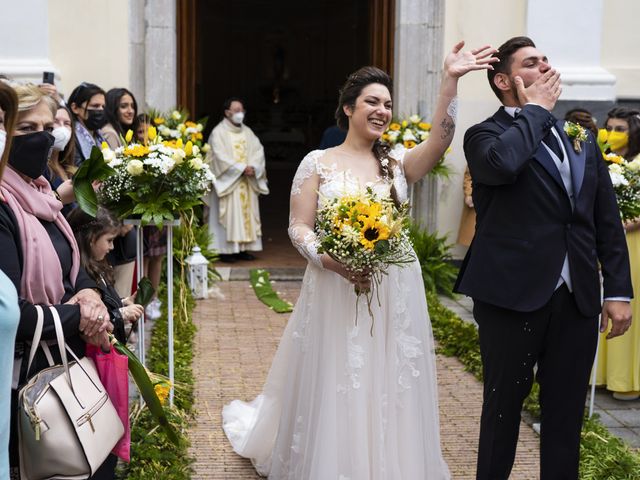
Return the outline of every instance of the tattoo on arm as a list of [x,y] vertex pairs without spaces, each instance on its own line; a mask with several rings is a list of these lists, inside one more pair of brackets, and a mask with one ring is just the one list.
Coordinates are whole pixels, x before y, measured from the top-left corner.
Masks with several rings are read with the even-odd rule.
[[448,118],[444,118],[440,124],[440,127],[443,129],[443,133],[441,135],[441,139],[445,139],[451,136],[453,136],[453,134],[455,130],[455,124],[452,120]]

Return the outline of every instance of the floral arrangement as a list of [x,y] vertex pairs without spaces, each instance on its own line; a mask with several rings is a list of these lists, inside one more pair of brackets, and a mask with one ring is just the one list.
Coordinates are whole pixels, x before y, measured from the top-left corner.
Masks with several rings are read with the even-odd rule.
[[567,121],[564,125],[564,130],[568,137],[572,140],[572,144],[574,149],[576,153],[580,153],[582,150],[582,144],[588,140],[588,136],[585,128],[580,125],[576,123]]
[[373,287],[367,292],[355,291],[359,295],[366,292],[370,314],[373,292],[390,265],[399,265],[411,262],[415,257],[411,248],[408,235],[408,203],[404,203],[398,209],[390,197],[382,198],[376,196],[370,187],[358,194],[337,198],[323,199],[316,218],[316,228],[319,244],[318,252],[327,254],[344,265],[349,272],[362,275],[370,275]]
[[[414,114],[405,119],[394,119],[390,124],[388,128],[382,135],[380,140],[390,146],[393,152],[398,150],[411,149],[429,138],[432,126],[431,123],[425,122],[421,116]],[[440,175],[446,177],[450,174],[449,169],[444,164],[445,156],[450,153],[451,148],[449,147],[432,171],[433,174]]]
[[610,153],[603,156],[608,165],[608,170],[614,189],[621,217],[624,222],[635,220],[640,218],[640,155],[631,161],[627,161],[623,157]]
[[180,138],[184,144],[191,141],[192,145],[198,146],[202,151],[206,153],[210,147],[204,140],[202,133],[206,125],[207,120],[206,118],[196,122],[189,120],[189,115],[187,111],[175,109],[169,113],[161,113],[157,111],[151,111],[150,116],[154,125],[160,135],[168,141],[176,141]]
[[178,215],[201,203],[201,197],[210,190],[214,177],[209,167],[203,160],[201,149],[188,140],[184,145],[182,139],[164,140],[162,136],[158,135],[155,127],[150,126],[146,143],[132,142],[133,132],[127,131],[124,145],[114,150],[110,149],[106,142],[102,144],[102,156],[105,162],[113,171],[103,181],[98,193],[99,202],[121,218],[140,216],[143,224],[155,223],[159,227],[164,220],[172,220]]

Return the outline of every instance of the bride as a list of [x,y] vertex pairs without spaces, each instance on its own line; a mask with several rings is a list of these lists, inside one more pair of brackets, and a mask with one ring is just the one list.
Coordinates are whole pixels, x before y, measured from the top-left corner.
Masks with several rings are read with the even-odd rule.
[[494,48],[487,46],[464,53],[460,41],[447,56],[431,133],[428,140],[396,158],[378,141],[392,119],[391,78],[376,67],[363,67],[349,76],[341,91],[336,116],[338,126],[348,131],[345,142],[338,147],[310,152],[302,161],[292,183],[289,233],[293,243],[309,261],[298,302],[285,330],[261,395],[249,403],[236,400],[223,408],[223,428],[236,453],[251,459],[258,473],[271,479],[312,480],[384,480],[447,479],[451,477],[440,450],[436,373],[431,330],[420,267],[417,261],[404,266],[391,266],[376,290],[380,301],[370,302],[374,320],[372,334],[367,300],[354,294],[354,285],[364,290],[370,286],[370,278],[353,274],[326,254],[318,254],[314,226],[319,197],[332,198],[356,193],[364,186],[372,188],[377,195],[390,195],[397,203],[408,199],[408,185],[420,180],[433,168],[452,141],[455,128],[458,78],[472,70],[492,69]]

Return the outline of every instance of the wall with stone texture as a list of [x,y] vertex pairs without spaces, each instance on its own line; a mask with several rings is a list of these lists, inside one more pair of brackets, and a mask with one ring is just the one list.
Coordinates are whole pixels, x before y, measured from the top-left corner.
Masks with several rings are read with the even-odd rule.
[[59,89],[68,96],[74,87],[84,81],[95,83],[107,90],[114,87],[129,87],[129,0],[48,0],[49,14],[48,18],[49,32],[49,58],[60,74]]

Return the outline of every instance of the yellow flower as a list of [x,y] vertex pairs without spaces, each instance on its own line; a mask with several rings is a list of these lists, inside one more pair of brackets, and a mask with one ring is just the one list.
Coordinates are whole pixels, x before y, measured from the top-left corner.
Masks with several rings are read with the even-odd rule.
[[181,123],[179,124],[178,124],[176,128],[179,132],[183,133],[186,129],[186,128],[185,124]]
[[137,144],[135,144],[127,147],[126,146],[125,152],[124,150],[125,155],[136,157],[142,157],[148,154],[150,149],[146,146]]
[[406,128],[408,125],[408,124],[407,120],[403,120],[402,123],[402,127]]
[[133,131],[130,129],[129,129],[126,134],[125,137],[125,141],[128,143],[130,143],[133,137]]
[[389,129],[393,131],[397,131],[401,129],[401,128],[400,124],[394,122],[390,124]]
[[171,388],[170,383],[166,382],[160,382],[154,385],[154,390],[161,404],[164,405],[169,395]]
[[161,125],[165,123],[165,119],[162,117],[155,117],[153,121],[155,125]]
[[388,226],[383,223],[372,218],[369,218],[364,224],[361,230],[361,237],[360,242],[366,249],[372,250],[378,241],[388,239],[390,234],[390,230]]
[[174,140],[166,140],[162,142],[163,145],[169,147],[173,148],[177,148],[176,141]]
[[107,142],[105,141],[104,140],[101,144],[101,150],[109,149],[109,146]]
[[188,141],[185,146],[184,149],[185,152],[187,156],[191,156],[193,153],[193,143],[190,141]]
[[405,147],[405,148],[410,149],[414,148],[417,145],[415,141],[411,140],[406,140],[408,141],[404,141],[403,143]]
[[132,176],[136,176],[142,174],[144,170],[144,164],[139,160],[134,160],[136,159],[129,161],[126,168],[127,172]]
[[431,123],[424,122],[420,122],[418,125],[419,128],[426,131],[430,131],[432,126]]
[[385,133],[384,133],[381,138],[382,141],[388,142],[389,140],[389,135]]
[[149,126],[148,131],[148,136],[149,140],[154,141],[157,136],[157,131],[155,127],[151,126]]
[[184,144],[181,138],[178,138],[176,141],[175,146],[178,148],[182,148]]
[[612,163],[619,164],[623,164],[625,160],[621,156],[610,153],[611,154],[604,155],[604,159],[609,162]]
[[191,121],[186,121],[185,123],[186,127],[193,128],[197,127],[196,126],[196,123],[195,123]]

